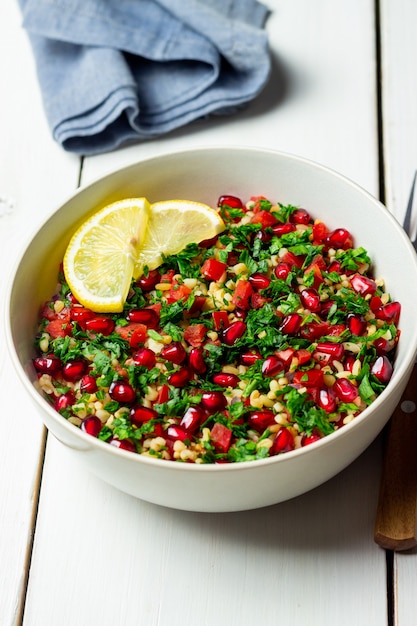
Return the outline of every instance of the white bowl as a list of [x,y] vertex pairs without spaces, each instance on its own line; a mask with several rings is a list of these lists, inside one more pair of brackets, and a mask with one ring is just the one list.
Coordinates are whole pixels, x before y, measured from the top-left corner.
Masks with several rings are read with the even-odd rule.
[[[403,230],[383,205],[362,189],[342,176],[308,160],[277,152],[253,149],[220,147],[170,154],[134,164],[108,175],[78,191],[53,214],[36,233],[24,252],[11,279],[6,317],[6,331],[11,358],[24,387],[32,398],[34,408],[48,428],[93,473],[123,491],[150,502],[184,510],[218,512],[252,509],[284,501],[318,486],[346,467],[367,448],[385,425],[399,400],[410,375],[417,349],[417,325],[415,319],[417,304],[417,258]],[[302,206],[333,228],[343,226],[351,231],[357,244],[366,248],[374,262],[375,274],[385,278],[388,292],[403,305],[400,322],[401,334],[393,377],[388,386],[372,405],[348,425],[315,443],[286,454],[256,461],[235,464],[211,465],[180,464],[137,455],[117,449],[90,436],[66,421],[51,407],[38,390],[32,365],[33,345],[39,307],[53,292],[56,284],[57,270],[70,237],[77,225],[102,205],[124,197],[145,196],[152,202],[171,198],[192,199],[213,205],[222,194],[232,194],[246,199],[253,195],[263,195],[273,200]]]

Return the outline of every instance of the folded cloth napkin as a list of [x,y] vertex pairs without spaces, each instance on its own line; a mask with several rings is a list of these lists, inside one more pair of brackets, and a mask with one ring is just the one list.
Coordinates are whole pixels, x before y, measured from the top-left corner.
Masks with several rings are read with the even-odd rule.
[[28,32],[34,54],[46,115],[54,137],[66,150],[85,155],[109,151],[127,143],[160,135],[207,115],[230,113],[259,94],[268,79],[270,64],[267,36],[264,27],[268,12],[268,8],[256,0],[19,0],[23,16],[23,25]]

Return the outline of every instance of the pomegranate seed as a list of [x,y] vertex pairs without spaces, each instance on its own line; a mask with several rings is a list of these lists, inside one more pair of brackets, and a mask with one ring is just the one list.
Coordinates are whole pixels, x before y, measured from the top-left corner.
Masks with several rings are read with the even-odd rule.
[[300,295],[303,306],[307,309],[312,312],[317,312],[321,309],[320,296],[317,290],[313,288],[307,288],[302,290]]
[[260,240],[263,243],[269,243],[272,239],[272,233],[269,232],[265,230],[261,230],[256,233],[255,238]]
[[111,384],[109,390],[109,394],[112,399],[118,402],[125,404],[132,404],[136,399],[136,393],[132,386],[128,383],[123,381],[116,381]]
[[393,301],[382,306],[374,311],[375,317],[378,319],[391,323],[397,324],[399,320],[401,311],[401,306],[399,302]]
[[171,424],[168,428],[166,432],[166,436],[170,439],[173,440],[177,440],[184,441],[189,438],[189,434],[185,429],[180,426],[175,424]]
[[96,415],[92,415],[87,417],[82,421],[80,426],[81,430],[94,437],[97,437],[102,427],[101,421]]
[[213,413],[224,410],[227,405],[227,400],[222,391],[207,391],[202,394],[201,404],[206,411],[210,413]]
[[325,238],[325,242],[328,247],[336,249],[342,249],[346,250],[353,247],[353,238],[349,231],[343,228],[338,228],[327,234],[329,235]]
[[234,374],[228,373],[218,373],[213,376],[213,383],[218,385],[222,387],[236,387],[240,380],[238,376]]
[[292,270],[290,264],[285,262],[280,262],[275,268],[274,273],[277,278],[285,281],[288,277]]
[[115,322],[111,318],[102,316],[96,316],[96,317],[86,320],[85,325],[85,329],[90,332],[100,334],[107,336],[113,332],[115,326]]
[[275,236],[279,237],[285,234],[287,234],[296,230],[296,228],[295,223],[292,223],[288,222],[283,224],[281,223],[276,224],[272,226],[272,231]]
[[146,276],[142,275],[135,283],[144,291],[151,291],[160,281],[161,276],[158,270],[150,270]]
[[246,330],[246,323],[242,321],[238,320],[238,321],[232,323],[227,328],[223,330],[222,335],[223,342],[227,345],[232,346],[243,336]]
[[347,317],[347,324],[349,329],[352,334],[359,336],[363,335],[366,329],[367,325],[365,318],[361,315],[357,314],[349,313]]
[[344,364],[345,370],[351,372],[353,371],[353,367],[356,360],[356,359],[353,355],[349,355],[345,357]]
[[378,355],[382,355],[387,354],[393,349],[395,345],[395,341],[393,340],[388,340],[381,337],[372,342]]
[[52,375],[52,376],[60,371],[62,367],[62,363],[60,359],[54,355],[50,355],[46,356],[38,357],[33,360],[34,367],[37,371],[43,374],[48,374]]
[[309,445],[321,439],[322,437],[318,434],[312,434],[308,436],[304,436],[302,439],[301,445],[304,447],[304,446]]
[[344,402],[353,402],[358,396],[358,389],[349,379],[345,378],[341,378],[336,380],[335,384],[333,385],[333,389],[339,399]]
[[318,405],[327,412],[330,413],[335,412],[337,404],[336,403],[336,395],[333,389],[326,387],[319,389],[318,401]]
[[317,351],[329,355],[334,359],[339,360],[343,357],[345,350],[343,344],[339,343],[327,342],[317,343]]
[[258,360],[262,358],[261,354],[258,352],[253,352],[249,351],[241,354],[240,357],[242,364],[250,366],[251,365],[252,365]]
[[261,273],[255,273],[255,274],[250,275],[248,280],[253,288],[254,289],[258,291],[263,289],[267,289],[269,286],[271,282],[270,278],[266,275]]
[[258,432],[262,432],[269,426],[275,424],[275,416],[272,410],[259,410],[251,412],[248,418],[248,422],[252,428],[253,428]]
[[82,378],[87,368],[86,362],[82,360],[73,360],[75,361],[70,361],[65,364],[62,369],[62,375],[65,380],[71,382],[76,382]]
[[301,326],[302,320],[302,316],[296,313],[291,313],[284,317],[283,321],[280,327],[281,332],[285,334],[293,335],[297,333]]
[[168,361],[178,365],[183,362],[187,355],[186,351],[182,344],[178,341],[176,342],[172,342],[161,350],[161,357]]
[[320,309],[320,316],[325,319],[327,318],[333,305],[335,304],[335,302],[331,300],[327,300],[327,301],[322,303]]
[[203,348],[199,347],[195,347],[191,349],[188,357],[189,361],[189,365],[193,371],[199,374],[202,374],[206,372],[207,368],[206,361],[205,363]]
[[81,393],[85,393],[92,394],[96,392],[97,390],[97,384],[96,380],[92,375],[88,374],[86,374],[81,378],[80,383],[80,389]]
[[272,445],[269,450],[269,455],[276,455],[280,453],[288,452],[294,449],[294,439],[292,434],[287,428],[283,427],[277,432]]
[[54,409],[58,412],[66,409],[76,403],[76,399],[75,395],[72,390],[70,390],[56,398],[54,405]]
[[152,349],[143,347],[137,350],[133,355],[133,361],[136,366],[144,367],[150,370],[155,366],[156,362],[156,355]]
[[225,205],[231,208],[238,208],[242,209],[243,205],[241,199],[237,197],[230,195],[223,195],[219,197],[217,205],[218,207]]
[[337,260],[333,260],[328,267],[328,273],[335,272],[339,274],[342,274],[342,269],[341,262]]
[[114,438],[109,441],[110,445],[111,445],[119,449],[120,449],[131,452],[136,452],[136,448],[134,444],[131,440],[127,439],[120,440],[115,438]]
[[153,309],[147,308],[140,309],[132,309],[128,312],[127,317],[128,321],[134,323],[141,323],[145,325],[149,328],[153,329],[157,327],[159,323],[159,315],[157,311]]
[[264,376],[271,377],[276,375],[280,372],[284,370],[284,365],[283,361],[276,356],[272,355],[265,359],[262,365],[262,372]]
[[154,409],[140,405],[132,407],[130,411],[129,416],[131,423],[138,427],[142,427],[143,423],[147,422],[152,419],[158,418],[158,413]]
[[200,425],[204,420],[206,416],[204,411],[201,407],[197,406],[191,406],[185,413],[182,418],[179,426],[184,429],[188,433],[194,433]]
[[95,317],[95,313],[91,310],[81,306],[75,306],[70,309],[70,319],[75,322],[79,324],[83,329],[86,321]]
[[388,383],[392,376],[393,370],[392,365],[387,356],[381,354],[376,360],[371,369],[371,373],[382,383],[384,384]]
[[311,217],[309,213],[304,209],[300,208],[292,212],[289,218],[292,223],[299,224],[309,224],[311,221]]
[[168,378],[168,383],[175,387],[180,388],[184,387],[192,378],[192,374],[189,368],[183,367],[176,371],[172,373]]
[[375,281],[367,277],[360,274],[354,274],[351,278],[351,285],[354,290],[355,291],[363,296],[369,295],[373,295],[376,290],[376,285]]

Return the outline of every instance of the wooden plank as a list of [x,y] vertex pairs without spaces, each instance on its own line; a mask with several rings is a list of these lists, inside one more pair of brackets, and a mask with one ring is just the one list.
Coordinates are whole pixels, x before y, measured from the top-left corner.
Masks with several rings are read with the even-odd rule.
[[[20,29],[20,16],[16,2],[0,4],[0,82],[1,86],[0,115],[0,263],[1,270],[0,291],[0,312],[2,319],[7,279],[21,249],[35,225],[39,224],[62,196],[76,185],[79,160],[64,154],[52,141],[43,115],[31,53],[25,33]],[[0,606],[1,624],[9,626],[19,619],[26,582],[27,564],[30,553],[44,443],[44,430],[14,372],[5,349],[4,324],[0,323],[0,394],[2,398],[0,452]]]
[[[103,626],[177,626],[184,624],[250,624],[256,621],[267,626],[283,623],[299,626],[311,623],[323,626],[363,624],[378,626],[386,621],[385,553],[374,544],[372,535],[378,492],[380,449],[379,440],[347,470],[325,485],[298,499],[260,511],[225,515],[193,514],[168,510],[135,500],[118,492],[83,471],[67,451],[51,438],[48,442],[37,529],[23,626],[43,626],[99,623]],[[340,170],[376,195],[378,182],[373,0],[338,1],[275,0],[268,3],[274,11],[268,23],[275,66],[271,82],[262,97],[243,112],[230,118],[200,121],[167,137],[85,160],[83,184],[110,170],[164,151],[204,145],[227,144],[263,146],[300,154]]]
[[[384,159],[386,171],[387,206],[401,222],[404,215],[414,173],[417,168],[417,75],[415,65],[417,54],[417,41],[415,31],[417,20],[417,4],[412,0],[381,0],[382,87],[384,122]],[[417,607],[417,600],[415,591],[417,584],[417,550],[394,555],[394,602],[396,610],[395,623],[404,626],[414,626]],[[417,222],[417,216],[414,216],[414,227]]]

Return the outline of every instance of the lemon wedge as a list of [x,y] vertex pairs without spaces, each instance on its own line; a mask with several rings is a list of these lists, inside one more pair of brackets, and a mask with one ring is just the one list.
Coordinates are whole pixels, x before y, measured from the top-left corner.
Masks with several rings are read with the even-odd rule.
[[171,200],[153,203],[152,205],[147,229],[143,243],[140,248],[134,270],[134,278],[138,278],[146,267],[150,270],[156,269],[163,261],[163,256],[169,256],[177,254],[191,243],[199,243],[204,240],[212,238],[224,230],[225,226],[221,217],[214,209],[200,202],[184,200]]
[[63,267],[67,282],[73,294],[80,303],[96,312],[121,312],[129,290],[136,261],[145,238],[150,212],[150,203],[144,198],[131,198],[115,202],[101,209],[84,222],[71,239],[64,256]]

